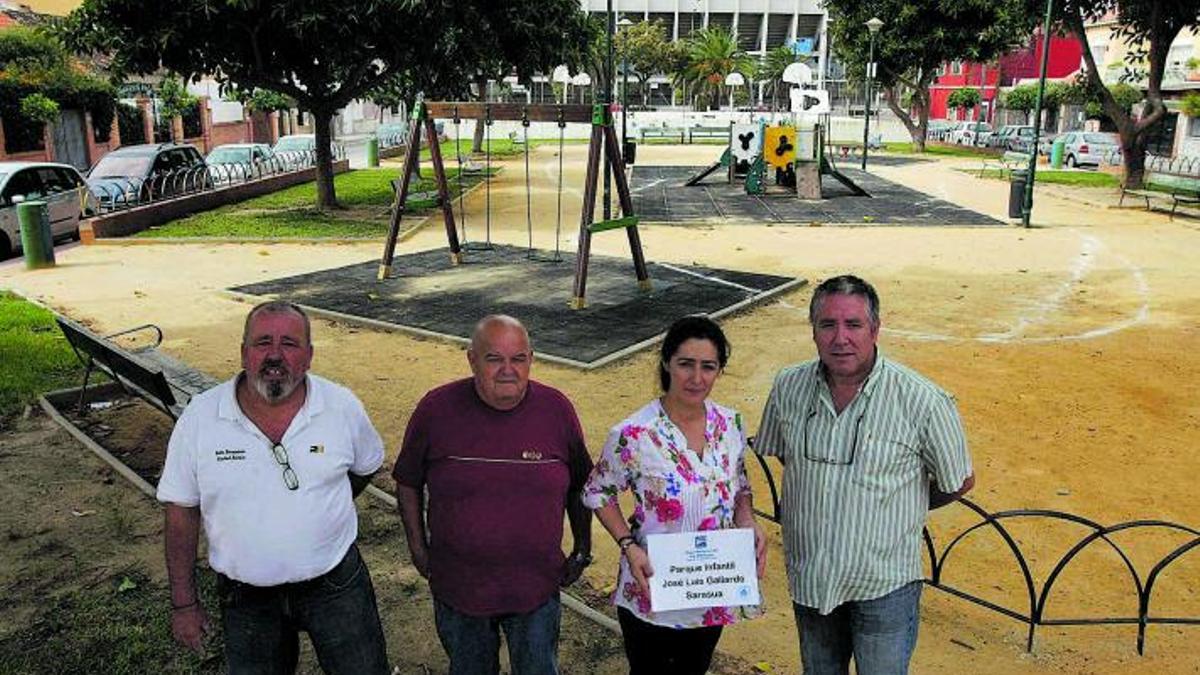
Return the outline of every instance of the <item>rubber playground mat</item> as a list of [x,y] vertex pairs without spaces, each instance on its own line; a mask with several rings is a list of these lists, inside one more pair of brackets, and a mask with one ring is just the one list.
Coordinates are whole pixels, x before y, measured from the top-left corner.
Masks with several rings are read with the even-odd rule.
[[[490,313],[506,313],[518,318],[529,328],[537,357],[589,370],[656,343],[672,322],[683,316],[700,313],[720,317],[806,283],[804,279],[712,268],[647,262],[653,290],[640,292],[630,258],[591,255],[585,309],[576,311],[567,307],[573,291],[574,255],[564,252],[561,262],[530,261],[525,248],[497,245],[492,250],[468,251],[464,264],[451,265],[447,248],[396,256],[389,280],[377,281],[378,260],[230,288],[236,294],[287,299],[318,315],[466,343],[477,320]],[[551,253],[537,250],[539,259]]]
[[685,186],[685,182],[704,168],[688,166],[634,166],[631,186],[634,210],[643,220],[666,223],[704,221],[755,223],[768,222],[790,224],[958,226],[1004,226],[1004,222],[849,166],[843,161],[838,167],[841,172],[868,192],[872,197],[857,196],[830,175],[822,176],[822,187],[825,198],[821,200],[802,200],[780,187],[772,186],[773,180],[768,177],[768,194],[761,196],[747,195],[742,182],[728,183],[724,169],[718,169],[697,186]]

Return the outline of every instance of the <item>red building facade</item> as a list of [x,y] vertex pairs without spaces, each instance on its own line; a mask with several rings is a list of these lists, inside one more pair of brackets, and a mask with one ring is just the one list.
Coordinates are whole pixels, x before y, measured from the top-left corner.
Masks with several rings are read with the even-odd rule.
[[[1028,46],[1009,53],[992,63],[958,62],[943,64],[942,70],[930,88],[931,100],[930,119],[981,120],[992,122],[1000,90],[1021,81],[1038,77],[1043,41],[1038,33],[1031,37]],[[1062,79],[1075,73],[1081,67],[1082,49],[1077,40],[1069,36],[1052,36],[1047,71],[1047,79]],[[980,90],[981,104],[973,109],[965,110],[951,110],[946,101],[954,90],[968,87]]]

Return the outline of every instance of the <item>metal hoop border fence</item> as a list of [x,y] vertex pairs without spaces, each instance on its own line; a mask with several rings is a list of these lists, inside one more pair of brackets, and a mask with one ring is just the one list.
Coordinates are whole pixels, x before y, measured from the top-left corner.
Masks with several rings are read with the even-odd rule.
[[[96,198],[99,213],[107,213],[141,206],[166,199],[223,188],[240,183],[245,183],[279,174],[308,169],[316,165],[316,150],[278,152],[270,158],[252,163],[244,162],[195,166],[154,175],[145,179],[127,177],[103,178],[106,183],[89,183],[88,187]],[[334,160],[345,159],[345,148],[335,143],[332,148]]]
[[[1167,569],[1184,555],[1200,547],[1200,530],[1163,520],[1137,520],[1106,526],[1086,518],[1065,512],[1045,509],[1017,509],[990,513],[965,497],[957,501],[980,517],[980,521],[954,536],[940,553],[928,528],[923,529],[924,546],[930,562],[931,577],[924,580],[926,584],[1023,623],[1028,626],[1026,650],[1032,652],[1036,628],[1042,626],[1115,625],[1136,624],[1138,628],[1136,646],[1139,655],[1143,655],[1147,626],[1153,624],[1200,625],[1200,617],[1151,616],[1150,609],[1156,582]],[[1096,541],[1104,542],[1118,555],[1130,575],[1138,601],[1138,616],[1046,618],[1045,610],[1056,581],[1079,554]],[[941,582],[949,556],[961,541],[980,528],[990,528],[999,535],[1019,566],[1028,598],[1028,608],[1025,612],[1002,606]],[[1091,529],[1060,558],[1039,591],[1022,548],[1001,521],[1015,518],[1046,518],[1070,522]],[[1127,553],[1109,535],[1139,528],[1163,528],[1190,535],[1191,539],[1170,551],[1153,566],[1144,580]],[[774,473],[764,457],[754,452],[766,479],[771,498],[772,512],[755,509],[757,514],[778,524],[781,516],[780,496]]]

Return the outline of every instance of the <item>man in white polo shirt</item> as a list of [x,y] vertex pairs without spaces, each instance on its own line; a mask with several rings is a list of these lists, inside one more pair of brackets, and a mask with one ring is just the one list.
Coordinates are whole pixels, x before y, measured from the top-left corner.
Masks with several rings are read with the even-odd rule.
[[230,673],[289,673],[295,670],[299,653],[298,630],[307,631],[322,668],[328,673],[383,674],[390,672],[371,579],[356,546],[357,518],[353,500],[383,463],[383,444],[358,399],[347,389],[308,372],[313,354],[310,323],[301,308],[276,300],[256,306],[247,316],[241,350],[243,371],[233,379],[193,399],[174,428],[157,496],[165,505],[166,554],[172,604],[171,623],[175,640],[200,653],[209,622],[197,592],[194,572],[200,526],[205,530],[211,568],[217,572],[227,665]]
[[852,656],[859,674],[905,674],[916,642],[921,581],[921,533],[928,510],[952,502],[975,485],[962,422],[952,397],[932,382],[882,354],[876,345],[880,326],[878,295],[870,283],[848,274],[826,280],[814,292],[810,305],[810,320],[818,358],[780,371],[771,390],[756,442],[756,451],[779,458],[784,464],[782,523],[786,564],[805,674],[846,675]]

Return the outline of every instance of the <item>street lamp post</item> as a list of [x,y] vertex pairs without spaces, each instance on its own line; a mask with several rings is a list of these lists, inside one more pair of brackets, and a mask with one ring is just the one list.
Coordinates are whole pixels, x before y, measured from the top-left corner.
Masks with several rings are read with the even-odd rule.
[[870,111],[873,79],[875,74],[874,51],[876,35],[885,23],[876,16],[865,22],[870,34],[870,43],[865,85],[864,118],[864,128],[861,169],[865,171],[867,166],[867,160],[869,139]]
[[[627,44],[621,51],[622,83],[621,106],[622,123],[621,128],[622,156],[623,164],[626,163],[627,158],[623,156],[626,151],[628,104],[627,90],[628,84],[628,65],[627,61],[628,49]],[[626,17],[623,17],[617,24],[620,30],[623,30],[635,24]]]
[[1022,206],[1022,226],[1029,228],[1033,202],[1034,184],[1036,173],[1041,125],[1041,116],[1046,82],[1048,59],[1048,54],[1050,47],[1050,29],[1053,10],[1053,0],[1047,0],[1043,29],[1043,37],[1038,89],[1035,101],[1033,121],[1034,121],[1034,133],[1030,153],[1030,157]]

